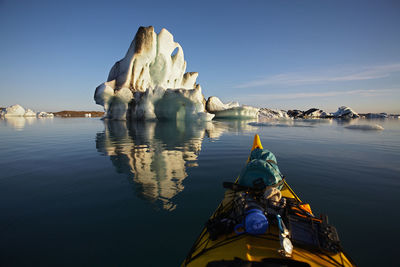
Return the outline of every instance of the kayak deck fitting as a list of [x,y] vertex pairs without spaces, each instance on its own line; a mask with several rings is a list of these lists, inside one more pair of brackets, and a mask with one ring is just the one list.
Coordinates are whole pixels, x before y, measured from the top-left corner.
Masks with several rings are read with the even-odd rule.
[[[224,187],[227,188],[222,201],[210,218],[185,259],[182,266],[315,266],[355,266],[355,264],[342,248],[335,228],[328,224],[326,217],[317,218],[313,215],[309,205],[302,202],[286,182],[283,176],[279,182],[258,187],[259,178],[253,181],[254,187],[247,186],[242,177],[247,174],[247,170],[242,172],[238,179],[233,183],[224,183]],[[281,175],[277,167],[275,156],[268,154],[264,153],[263,148],[258,135],[256,134],[247,166],[251,165],[253,160],[259,163],[260,159],[252,160],[253,154],[264,155],[263,159],[272,171]],[[267,196],[270,192],[277,193],[274,197]]]

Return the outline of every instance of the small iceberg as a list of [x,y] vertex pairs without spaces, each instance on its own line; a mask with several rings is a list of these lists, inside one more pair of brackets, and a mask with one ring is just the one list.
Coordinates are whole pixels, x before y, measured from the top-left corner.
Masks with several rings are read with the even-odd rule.
[[386,113],[369,113],[365,115],[365,118],[372,119],[382,119],[389,118],[388,114]]
[[231,102],[224,104],[219,98],[215,96],[208,97],[206,104],[206,108],[207,112],[215,115],[215,118],[232,119],[248,119],[257,118],[260,109],[255,107],[244,105],[240,106],[238,102]]
[[266,108],[261,108],[258,115],[258,118],[262,120],[263,119],[268,119],[266,120],[273,119],[292,119],[285,110],[272,109]]
[[36,112],[32,111],[34,110],[28,109],[27,109],[24,115],[24,117],[36,117]]
[[42,111],[40,112],[38,112],[37,115],[38,118],[53,118],[54,116],[54,114],[52,113],[50,113]]
[[352,125],[346,126],[343,128],[356,130],[371,131],[381,131],[385,129],[381,126],[377,124],[373,125]]
[[340,106],[336,112],[332,114],[334,118],[341,118],[345,119],[358,118],[360,117],[357,112],[356,112],[349,107],[343,106]]

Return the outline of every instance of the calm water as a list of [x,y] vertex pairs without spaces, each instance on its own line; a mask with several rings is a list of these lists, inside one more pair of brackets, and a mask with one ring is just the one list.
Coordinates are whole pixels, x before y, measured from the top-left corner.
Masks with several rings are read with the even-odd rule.
[[127,266],[179,266],[204,224],[223,196],[222,181],[232,181],[243,166],[255,133],[260,134],[263,145],[276,154],[280,168],[302,200],[310,203],[315,213],[328,213],[331,223],[337,227],[344,247],[360,266],[398,266],[397,252],[400,239],[399,221],[400,187],[400,120],[357,120],[351,124],[378,124],[384,127],[385,131],[364,131],[345,128],[349,122],[331,120],[291,122],[265,126],[250,126],[248,121],[219,121],[201,124],[169,123],[144,123],[104,122],[98,119],[16,119],[0,120],[0,266],[52,266],[56,265]]

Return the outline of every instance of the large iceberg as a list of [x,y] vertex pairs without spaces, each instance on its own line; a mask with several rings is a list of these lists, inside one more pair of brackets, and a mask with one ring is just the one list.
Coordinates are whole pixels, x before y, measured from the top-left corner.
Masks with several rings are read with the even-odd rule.
[[97,87],[94,96],[96,103],[103,106],[105,110],[105,117],[110,119],[123,120],[128,118],[139,119],[170,119],[174,120],[189,119],[211,120],[214,116],[205,112],[205,100],[202,94],[200,85],[196,83],[198,72],[186,72],[186,64],[182,48],[179,43],[175,42],[171,33],[164,29],[157,35],[153,26],[139,28],[124,58],[114,64],[109,74],[107,81]]

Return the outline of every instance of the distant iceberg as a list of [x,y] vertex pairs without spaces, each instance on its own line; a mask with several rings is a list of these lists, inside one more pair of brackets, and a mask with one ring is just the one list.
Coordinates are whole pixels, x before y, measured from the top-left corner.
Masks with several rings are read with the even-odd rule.
[[50,113],[42,111],[40,112],[38,112],[37,115],[38,118],[53,118],[54,116],[54,114],[52,113]]
[[261,120],[268,119],[266,120],[275,119],[291,119],[287,112],[285,110],[271,109],[265,108],[261,108],[259,111],[258,118]]
[[389,115],[386,113],[369,113],[365,115],[365,118],[372,119],[378,118],[380,119],[385,118],[389,118]]
[[205,99],[202,93],[200,84],[196,84],[197,72],[186,72],[186,64],[182,48],[179,43],[175,42],[171,33],[164,29],[157,35],[153,26],[139,28],[124,58],[114,64],[109,74],[107,81],[97,87],[94,96],[95,102],[105,108],[105,118],[117,120],[136,119],[162,119],[174,120],[189,119],[210,120],[215,116],[205,111]]
[[32,110],[31,109],[27,109],[25,112],[24,116],[27,117],[36,117],[36,113]]
[[332,114],[326,112],[320,109],[316,108],[311,108],[306,111],[296,110],[289,110],[287,113],[289,117],[297,119],[300,118],[312,119],[315,118],[328,118],[333,117]]
[[238,102],[231,102],[224,104],[219,98],[215,96],[210,96],[212,97],[209,97],[206,103],[206,108],[208,112],[213,113],[225,110],[232,108],[235,108],[240,106]]
[[1,111],[1,116],[4,117],[23,117],[25,114],[25,109],[21,106],[17,104],[10,106],[6,108]]
[[217,96],[209,97],[206,103],[206,108],[208,112],[214,114],[215,118],[236,119],[242,119],[257,118],[260,109],[255,107],[244,105],[240,106],[238,102],[231,102],[224,104]]
[[332,116],[336,118],[342,118],[347,119],[354,118],[358,118],[360,117],[357,112],[356,112],[349,107],[343,106],[342,106],[338,108],[338,110],[334,113],[332,113]]
[[53,117],[55,116],[51,113],[43,112],[44,111],[40,112],[37,113],[30,109],[26,109],[21,106],[22,105],[16,104],[2,109],[0,112],[0,117],[6,117],[4,118],[11,117]]

